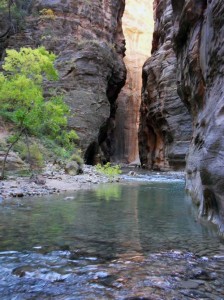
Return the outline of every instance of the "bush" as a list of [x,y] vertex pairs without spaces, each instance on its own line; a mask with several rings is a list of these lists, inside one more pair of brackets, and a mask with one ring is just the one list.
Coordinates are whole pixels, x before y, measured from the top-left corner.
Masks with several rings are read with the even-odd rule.
[[26,142],[23,140],[19,141],[14,145],[13,150],[17,152],[18,152],[19,155],[21,159],[30,164],[31,168],[34,169],[38,169],[43,167],[44,165],[44,157],[42,151],[43,150],[39,148],[41,147],[37,142],[33,142],[28,148]]
[[107,162],[109,163],[104,164],[106,165],[97,164],[96,167],[97,172],[101,173],[101,174],[105,175],[111,179],[112,179],[120,174],[121,174],[121,169],[119,165],[111,166],[111,163]]
[[75,161],[79,164],[78,165],[82,166],[84,163],[84,162],[81,156],[77,153],[73,153],[71,157],[70,156],[70,161]]

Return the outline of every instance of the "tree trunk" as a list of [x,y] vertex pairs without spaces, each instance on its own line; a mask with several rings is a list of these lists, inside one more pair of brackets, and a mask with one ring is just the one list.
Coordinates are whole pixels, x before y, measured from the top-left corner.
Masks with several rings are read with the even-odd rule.
[[25,131],[26,140],[26,144],[28,152],[28,160],[27,158],[29,165],[31,173],[32,171],[33,173],[33,166],[31,156],[30,149],[30,145],[28,137],[27,131]]
[[3,162],[2,170],[1,173],[0,180],[4,180],[5,176],[5,170],[7,158],[9,153],[13,146],[17,143],[24,131],[24,127],[19,133],[16,139],[11,144],[8,148],[5,155]]

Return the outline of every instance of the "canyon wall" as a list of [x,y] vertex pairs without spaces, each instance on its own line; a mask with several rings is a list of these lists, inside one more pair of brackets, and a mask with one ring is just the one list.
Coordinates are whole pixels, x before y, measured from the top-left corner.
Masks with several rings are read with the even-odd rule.
[[138,138],[139,116],[139,110],[141,101],[142,73],[142,67],[151,50],[152,37],[153,33],[153,0],[125,0],[125,11],[122,20],[122,26],[125,38],[126,45],[126,49],[124,61],[127,69],[127,77],[125,85],[118,97],[117,102],[117,108],[115,120],[114,145],[114,149],[113,160],[125,163],[129,163],[133,162],[138,163],[139,159]]
[[140,117],[139,140],[139,145],[141,164],[148,168],[156,170],[173,170],[183,169],[185,164],[185,157],[189,144],[191,136],[191,118],[189,113],[177,93],[176,79],[177,59],[173,47],[173,40],[175,32],[173,12],[171,0],[160,0],[154,1],[154,12],[155,26],[153,35],[152,52],[152,56],[145,63],[143,67],[143,80],[142,99]]
[[188,153],[186,159],[186,188],[199,208],[200,215],[206,217],[219,225],[222,232],[224,231],[224,206],[224,122],[224,20],[224,0],[154,0],[154,9],[155,26],[151,58],[147,60],[143,68],[143,88],[141,109],[139,139],[141,163],[152,169],[176,169],[184,167],[185,154]]
[[77,131],[80,138],[80,146],[84,153],[86,162],[90,164],[100,160],[109,160],[111,155],[112,135],[116,108],[115,103],[117,96],[125,82],[126,70],[123,59],[125,49],[121,21],[125,5],[124,0],[96,0],[92,1],[82,0],[37,0],[37,1],[24,1],[29,3],[29,9],[21,27],[16,33],[12,32],[6,42],[8,47],[18,49],[23,46],[37,47],[42,45],[58,55],[56,66],[59,71],[60,79],[57,83],[48,85],[46,95],[48,95],[50,88],[54,87],[57,94],[63,94],[66,102],[71,107],[73,116],[69,121],[69,126]]
[[[175,17],[176,31],[174,42],[178,65],[177,70],[177,80],[178,92],[181,98],[192,115],[193,123],[193,135],[190,146],[190,150],[187,158],[186,179],[186,186],[193,199],[199,206],[200,214],[219,224],[224,223],[224,137],[224,59],[224,4],[223,0],[218,0],[208,1],[202,0],[181,2],[173,0],[173,5]],[[221,230],[224,231],[224,226]]]

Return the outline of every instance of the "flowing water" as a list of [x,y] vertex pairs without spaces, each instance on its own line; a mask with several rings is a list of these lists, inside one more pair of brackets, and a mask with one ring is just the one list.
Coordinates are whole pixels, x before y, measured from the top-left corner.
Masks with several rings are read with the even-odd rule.
[[161,299],[224,299],[224,245],[212,227],[207,227],[199,223],[190,200],[184,193],[184,180],[157,176],[151,178],[144,175],[124,183],[103,185],[91,190],[80,191],[70,195],[60,195],[41,198],[19,199],[8,200],[0,204],[0,300],[51,299],[63,300],[100,299],[150,299],[154,300]]

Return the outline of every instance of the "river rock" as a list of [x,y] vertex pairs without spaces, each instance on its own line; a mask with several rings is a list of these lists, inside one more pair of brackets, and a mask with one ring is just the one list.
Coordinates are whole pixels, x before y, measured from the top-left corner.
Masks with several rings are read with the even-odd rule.
[[16,189],[11,192],[11,193],[13,197],[23,197],[24,195],[24,191],[21,189]]
[[191,280],[186,280],[188,281],[183,281],[179,283],[178,284],[180,288],[189,289],[194,289],[198,288],[199,285],[203,283],[197,281]]
[[75,161],[71,161],[67,163],[65,167],[65,173],[71,175],[77,175],[79,170],[79,166],[77,162]]
[[46,179],[42,176],[38,175],[33,175],[35,174],[31,175],[30,180],[30,182],[33,182],[38,185],[44,185],[46,183]]

